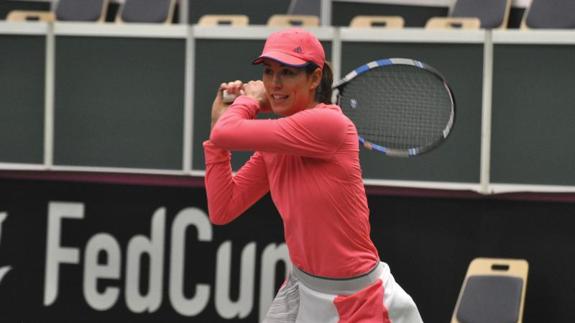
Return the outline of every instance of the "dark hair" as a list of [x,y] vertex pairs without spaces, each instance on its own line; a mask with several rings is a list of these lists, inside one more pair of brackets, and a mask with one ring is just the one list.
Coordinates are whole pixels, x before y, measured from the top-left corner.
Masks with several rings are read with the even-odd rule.
[[[323,70],[322,77],[319,87],[316,90],[315,98],[319,103],[332,104],[332,92],[333,76],[333,72],[331,66],[325,61]],[[312,63],[311,63],[306,66],[305,70],[308,75],[312,74],[318,66]]]

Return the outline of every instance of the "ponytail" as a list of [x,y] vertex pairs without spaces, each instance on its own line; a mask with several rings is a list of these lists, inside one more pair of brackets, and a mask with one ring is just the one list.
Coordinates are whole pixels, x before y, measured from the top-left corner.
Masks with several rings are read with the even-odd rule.
[[[332,104],[332,94],[333,76],[333,72],[331,66],[325,61],[322,73],[322,78],[319,85],[316,89],[315,98],[317,102],[327,104]],[[308,64],[306,70],[307,73],[310,74],[319,67],[314,64]]]
[[321,82],[316,92],[316,98],[318,102],[328,104],[332,104],[332,94],[333,76],[333,72],[331,67],[328,62],[325,62],[324,65]]

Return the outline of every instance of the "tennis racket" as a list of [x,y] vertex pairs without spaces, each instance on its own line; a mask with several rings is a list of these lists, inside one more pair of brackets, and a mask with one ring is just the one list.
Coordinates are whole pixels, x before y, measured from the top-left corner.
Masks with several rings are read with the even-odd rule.
[[415,60],[402,58],[389,58],[370,62],[355,69],[334,85],[337,95],[337,102],[341,109],[353,122],[357,129],[360,141],[365,148],[395,157],[410,157],[420,155],[433,149],[446,140],[452,129],[455,118],[455,102],[453,93],[445,79],[436,69],[424,63]]
[[[452,129],[455,118],[455,101],[453,93],[445,79],[436,69],[424,63],[415,60],[403,58],[392,58],[373,61],[356,68],[333,86],[337,94],[337,103],[345,114],[352,120],[357,129],[360,142],[365,148],[395,157],[410,157],[420,155],[433,149],[446,140]],[[236,98],[224,91],[223,102],[231,102]]]

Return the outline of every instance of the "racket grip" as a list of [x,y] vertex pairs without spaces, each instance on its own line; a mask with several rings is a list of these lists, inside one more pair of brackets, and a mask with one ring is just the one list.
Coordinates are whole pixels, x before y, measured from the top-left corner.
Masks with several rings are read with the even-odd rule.
[[222,101],[225,103],[232,103],[237,97],[237,95],[231,94],[226,91],[228,90],[223,90],[222,95]]

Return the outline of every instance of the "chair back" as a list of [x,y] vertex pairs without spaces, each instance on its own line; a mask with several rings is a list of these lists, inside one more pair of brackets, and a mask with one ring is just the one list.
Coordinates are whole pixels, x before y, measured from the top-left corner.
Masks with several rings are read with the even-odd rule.
[[476,258],[469,265],[452,317],[452,323],[510,322],[521,323],[523,315],[528,273],[528,261],[521,259]]
[[198,21],[198,25],[203,26],[245,26],[249,25],[249,17],[246,15],[213,15],[210,14],[206,15],[202,15]]
[[59,0],[55,9],[55,16],[57,21],[74,21],[97,22],[104,22],[106,18],[106,13],[108,8],[109,0]]
[[403,28],[405,23],[403,17],[399,16],[355,16],[350,23],[350,27],[355,28]]
[[277,14],[270,17],[267,22],[267,26],[272,26],[285,27],[289,26],[298,27],[296,26],[305,27],[314,27],[320,25],[320,21],[318,16],[310,15],[299,15]]
[[308,15],[321,16],[321,0],[291,0],[290,4],[288,8],[287,14],[294,15]]
[[536,29],[571,29],[575,28],[575,1],[571,0],[533,0],[524,14],[521,26],[522,29],[527,29],[531,28]]
[[481,22],[481,28],[486,29],[504,29],[507,27],[511,4],[511,0],[456,0],[449,17],[477,17]]
[[427,22],[425,26],[426,29],[481,29],[481,22],[479,18],[473,17],[460,18],[444,17],[431,17]]
[[8,13],[6,19],[7,21],[22,22],[32,22],[37,21],[50,22],[54,21],[55,17],[53,12],[47,11],[20,10],[13,10]]
[[176,0],[125,0],[116,18],[116,22],[123,23],[145,23],[168,24],[172,22],[175,8]]

